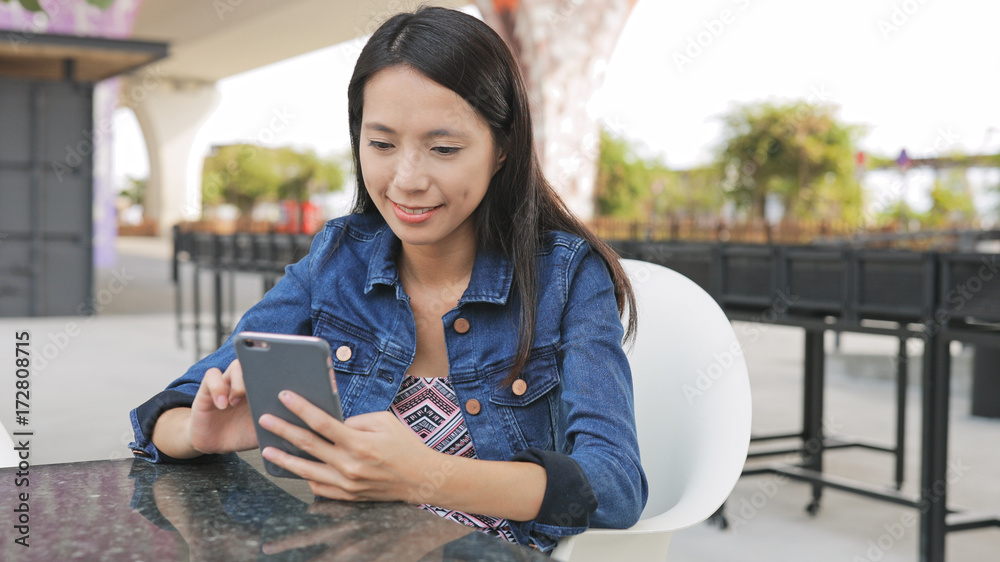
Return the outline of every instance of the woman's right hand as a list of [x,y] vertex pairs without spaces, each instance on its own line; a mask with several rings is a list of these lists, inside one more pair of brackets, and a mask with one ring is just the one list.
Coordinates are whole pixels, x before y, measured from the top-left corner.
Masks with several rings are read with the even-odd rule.
[[225,453],[256,448],[258,443],[252,418],[247,401],[241,366],[238,360],[233,360],[224,373],[217,368],[211,368],[205,374],[191,407],[188,434],[188,438],[192,448],[199,453]]

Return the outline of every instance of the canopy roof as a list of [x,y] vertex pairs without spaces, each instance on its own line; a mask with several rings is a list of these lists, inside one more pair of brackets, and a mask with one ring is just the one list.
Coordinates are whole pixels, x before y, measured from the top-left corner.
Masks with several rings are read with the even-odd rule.
[[47,34],[36,34],[0,30],[0,76],[38,80],[60,80],[67,79],[80,82],[96,82],[166,57],[168,50],[166,43],[122,40]]

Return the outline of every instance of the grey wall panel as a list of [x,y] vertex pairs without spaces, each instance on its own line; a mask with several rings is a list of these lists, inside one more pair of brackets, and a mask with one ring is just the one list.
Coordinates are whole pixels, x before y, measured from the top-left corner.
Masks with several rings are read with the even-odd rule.
[[42,225],[43,230],[48,233],[72,234],[80,236],[89,231],[91,218],[92,196],[91,189],[92,181],[89,174],[85,177],[81,175],[64,175],[60,177],[48,167],[43,175],[42,190],[44,197]]
[[30,309],[30,293],[29,280],[26,278],[13,278],[5,276],[0,277],[0,317],[19,317],[30,316],[32,313]]
[[[75,171],[89,172],[91,158],[93,147],[89,139],[92,117],[92,105],[90,91],[82,87],[64,83],[46,83],[40,91],[38,107],[39,114],[41,159],[46,162],[66,164]],[[87,166],[83,167],[85,161]]]
[[0,240],[0,316],[25,316],[30,314],[30,305],[32,298],[31,274],[32,270],[32,261],[29,242],[22,240],[12,240],[8,238]]
[[45,244],[43,264],[45,269],[45,283],[39,287],[40,297],[45,306],[44,315],[72,315],[85,308],[89,302],[90,280],[83,277],[89,275],[91,258],[90,254],[84,255],[80,250],[80,245],[75,243],[51,241]]
[[19,233],[24,234],[29,232],[31,228],[30,215],[29,211],[30,207],[30,172],[26,170],[13,170],[0,168],[0,233]]
[[4,163],[26,163],[30,161],[29,141],[31,137],[30,108],[30,83],[18,80],[0,79],[0,166]]
[[30,248],[30,241],[6,238],[0,241],[0,274],[4,277],[9,276],[29,276],[32,262]]
[[0,240],[0,316],[73,315],[89,300],[93,285],[92,246],[92,148],[90,131],[92,124],[92,85],[51,82],[26,83],[0,79]]

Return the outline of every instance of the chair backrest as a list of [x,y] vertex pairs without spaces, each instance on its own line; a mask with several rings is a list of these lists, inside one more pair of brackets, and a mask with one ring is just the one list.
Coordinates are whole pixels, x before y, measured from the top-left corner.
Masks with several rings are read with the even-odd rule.
[[750,440],[751,404],[748,374],[742,351],[730,322],[715,301],[700,287],[679,273],[648,262],[621,260],[636,293],[639,323],[636,341],[629,351],[634,387],[639,444],[642,463],[649,482],[650,492],[642,523],[657,523],[649,527],[675,530],[696,524],[711,516],[731,492],[743,469]]

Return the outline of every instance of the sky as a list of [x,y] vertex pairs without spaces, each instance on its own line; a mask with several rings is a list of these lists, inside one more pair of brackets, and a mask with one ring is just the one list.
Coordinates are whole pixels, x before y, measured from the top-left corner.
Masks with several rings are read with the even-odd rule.
[[[638,0],[610,61],[603,88],[595,94],[589,106],[592,115],[639,146],[643,155],[661,157],[670,167],[685,168],[708,163],[720,141],[720,117],[740,103],[802,100],[838,105],[841,121],[867,127],[859,147],[866,151],[895,157],[904,147],[911,157],[963,152],[1000,152],[1000,45],[996,42],[1000,4],[994,0],[726,0],[683,2],[674,0]],[[204,154],[210,145],[254,141],[270,145],[293,145],[326,154],[347,151],[346,86],[359,47],[355,44],[335,46],[219,81],[222,103],[199,134],[197,150]],[[116,175],[145,176],[148,172],[135,119],[126,109],[116,113]],[[870,178],[870,190],[904,196],[919,209],[929,203],[925,194],[931,178],[913,175],[900,188],[896,172]],[[284,130],[261,134],[276,110],[292,117]],[[979,173],[976,190],[1000,180],[995,173]]]

